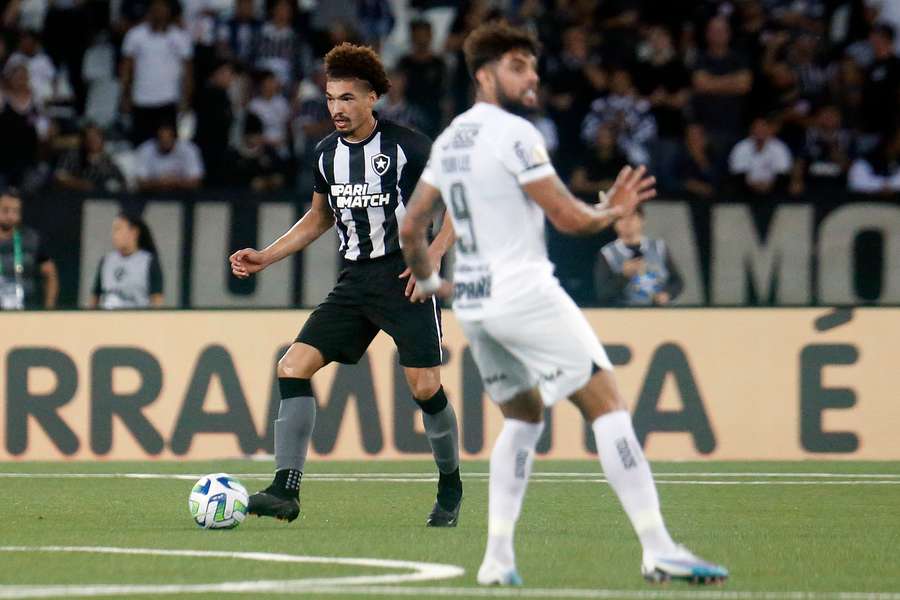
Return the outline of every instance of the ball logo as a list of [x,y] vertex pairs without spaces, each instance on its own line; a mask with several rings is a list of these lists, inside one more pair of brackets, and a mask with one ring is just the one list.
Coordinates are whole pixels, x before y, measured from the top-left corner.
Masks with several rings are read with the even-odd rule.
[[372,167],[377,175],[382,176],[386,173],[390,166],[390,158],[382,153],[380,153],[373,156],[371,160]]

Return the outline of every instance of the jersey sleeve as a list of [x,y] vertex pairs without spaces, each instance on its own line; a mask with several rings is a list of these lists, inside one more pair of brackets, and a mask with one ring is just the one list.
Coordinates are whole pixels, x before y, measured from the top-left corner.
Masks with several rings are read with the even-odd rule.
[[529,122],[520,120],[496,143],[500,161],[516,178],[520,185],[524,185],[551,175],[555,174],[555,170],[550,160],[543,138],[537,129]]
[[414,187],[423,174],[431,152],[432,144],[431,139],[425,135],[418,132],[407,130],[407,134],[401,138],[401,146],[407,162],[403,170],[398,184],[405,202],[411,197]]
[[314,176],[314,192],[327,195],[329,190],[329,185],[323,173],[323,153],[317,151],[315,161],[313,166]]
[[152,254],[149,266],[149,291],[150,295],[163,293],[163,276],[159,260],[157,254]]

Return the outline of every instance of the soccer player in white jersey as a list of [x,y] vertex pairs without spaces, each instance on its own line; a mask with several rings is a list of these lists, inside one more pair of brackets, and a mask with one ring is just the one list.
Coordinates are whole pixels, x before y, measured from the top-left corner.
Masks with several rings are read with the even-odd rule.
[[[536,105],[538,44],[529,34],[501,23],[491,23],[474,30],[464,44],[466,63],[477,85],[476,105],[456,118],[433,144],[430,159],[413,194],[401,232],[403,254],[418,282],[414,298],[432,295],[453,296],[453,309],[469,341],[487,391],[505,416],[504,424],[490,458],[489,529],[486,553],[477,577],[480,584],[521,584],[514,558],[513,538],[533,460],[535,446],[543,429],[543,410],[561,399],[570,398],[593,428],[603,470],[632,524],[643,548],[642,573],[650,581],[681,579],[697,583],[722,582],[728,575],[726,568],[702,560],[671,539],[663,520],[653,477],[634,432],[625,402],[616,385],[611,363],[583,314],[559,285],[547,256],[543,232],[545,215],[557,229],[570,234],[594,234],[635,209],[638,203],[655,195],[654,181],[642,168],[624,168],[607,194],[607,201],[592,207],[575,199],[554,172],[538,130],[518,114]],[[453,283],[441,280],[428,257],[426,231],[444,199],[456,234],[456,258]]]

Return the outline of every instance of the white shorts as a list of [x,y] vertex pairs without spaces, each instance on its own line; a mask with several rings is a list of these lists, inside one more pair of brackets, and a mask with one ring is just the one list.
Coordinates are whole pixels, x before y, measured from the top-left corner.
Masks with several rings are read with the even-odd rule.
[[504,403],[517,394],[538,386],[545,405],[550,406],[585,386],[596,368],[612,372],[613,367],[604,349],[581,311],[564,291],[559,287],[534,295],[528,305],[512,307],[504,315],[477,320],[460,319],[460,324],[469,342],[486,390],[495,402]]

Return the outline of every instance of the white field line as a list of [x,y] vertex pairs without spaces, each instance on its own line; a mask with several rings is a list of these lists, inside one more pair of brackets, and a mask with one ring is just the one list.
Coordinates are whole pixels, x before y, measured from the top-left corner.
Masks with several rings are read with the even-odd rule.
[[539,588],[455,587],[402,586],[395,584],[454,578],[465,573],[462,568],[451,565],[379,559],[320,557],[258,552],[236,552],[80,546],[76,547],[58,546],[35,547],[23,546],[0,546],[0,552],[92,553],[103,554],[172,556],[199,558],[227,558],[267,562],[329,564],[382,568],[410,569],[413,573],[285,580],[238,581],[202,584],[98,584],[76,585],[20,585],[0,586],[0,599],[59,598],[79,598],[104,596],[155,595],[180,595],[198,593],[241,593],[257,595],[261,593],[405,597],[535,598],[560,599],[691,600],[900,600],[900,592],[861,592],[745,591],[721,589],[672,590],[663,588],[639,590]]
[[445,597],[500,598],[596,599],[653,600],[900,600],[900,593],[890,592],[812,592],[790,591],[781,592],[753,591],[732,591],[724,589],[697,590],[670,590],[666,589],[638,590],[542,588],[476,587],[360,586],[336,587],[309,589],[305,593],[318,594],[371,595],[378,596],[412,596],[422,598]]
[[[775,478],[786,474],[729,474],[714,475],[698,473],[658,473],[655,482],[660,485],[697,485],[704,486],[765,485],[788,486],[859,485],[900,485],[900,476],[893,474],[865,474],[865,479],[850,474],[846,475],[830,473],[812,474],[811,481],[808,474],[791,474],[796,480]],[[31,478],[52,479],[150,479],[196,481],[202,474],[136,473],[0,473],[0,478],[25,479]],[[367,473],[363,474],[309,474],[306,481],[321,482],[350,482],[426,483],[438,481],[434,474],[412,473]],[[607,483],[605,478],[587,473],[573,473],[557,474],[538,473],[531,476],[530,483]],[[269,480],[272,474],[237,473],[234,477],[247,480]],[[463,480],[487,480],[486,473],[465,474]],[[727,475],[733,476],[726,479],[667,479],[671,477],[723,477]],[[736,478],[753,476],[765,478],[748,480]]]
[[361,567],[410,570],[410,573],[282,580],[237,581],[208,584],[102,584],[41,586],[23,585],[0,586],[0,599],[76,597],[113,596],[141,594],[173,594],[231,592],[257,593],[261,592],[282,593],[297,593],[311,587],[326,589],[337,586],[408,583],[454,578],[465,574],[464,569],[454,565],[370,558],[323,557],[254,552],[239,552],[74,546],[0,546],[0,552],[67,553],[170,556],[200,558],[221,558],[282,563],[333,564]]

